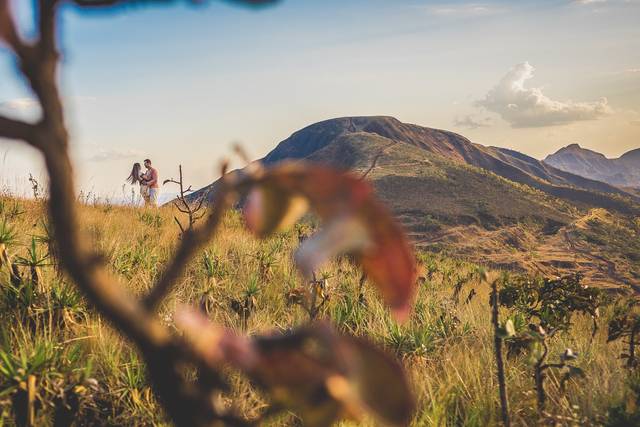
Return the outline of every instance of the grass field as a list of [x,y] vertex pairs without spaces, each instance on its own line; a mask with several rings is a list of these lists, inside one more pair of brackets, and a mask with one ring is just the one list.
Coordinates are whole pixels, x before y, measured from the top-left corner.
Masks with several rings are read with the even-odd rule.
[[[0,226],[7,250],[22,278],[12,281],[8,264],[0,265],[0,425],[14,425],[29,375],[35,376],[37,425],[69,425],[64,422],[76,418],[76,425],[164,425],[168,423],[147,382],[144,367],[135,350],[85,304],[84,299],[55,267],[55,256],[48,256],[51,240],[42,203],[5,197],[0,198]],[[500,273],[490,270],[486,281],[477,266],[428,253],[417,253],[421,271],[418,295],[410,320],[402,326],[392,320],[373,288],[366,283],[360,292],[360,272],[344,260],[335,261],[317,274],[326,280],[324,294],[327,299],[318,316],[351,333],[366,336],[402,360],[412,384],[418,404],[413,426],[435,426],[454,425],[477,426],[497,424],[499,414],[488,282]],[[305,285],[294,267],[290,254],[299,243],[296,229],[259,242],[244,230],[240,214],[229,212],[219,233],[188,269],[182,281],[160,311],[164,322],[171,324],[175,306],[185,303],[201,306],[215,322],[249,334],[307,323],[309,315],[296,301],[295,289]],[[630,425],[639,418],[635,407],[639,382],[619,357],[623,350],[622,342],[607,343],[607,325],[612,309],[610,305],[600,308],[599,329],[592,339],[592,318],[581,315],[574,316],[571,331],[557,335],[551,342],[552,362],[568,347],[580,355],[574,364],[584,370],[585,378],[570,380],[563,391],[560,384],[561,374],[549,371],[547,415],[560,425]],[[108,258],[109,267],[133,293],[144,293],[169,257],[179,237],[172,208],[154,210],[98,205],[81,207],[83,231]],[[512,420],[515,425],[538,425],[532,369],[526,354],[506,360],[506,374]],[[249,417],[257,415],[265,408],[264,397],[241,376],[228,371],[233,389],[220,398],[220,405],[232,405]],[[296,425],[294,414],[273,418],[270,425]],[[458,300],[453,296],[455,286],[462,287]],[[371,425],[373,421],[365,419],[352,425]],[[514,314],[503,309],[502,318]]]

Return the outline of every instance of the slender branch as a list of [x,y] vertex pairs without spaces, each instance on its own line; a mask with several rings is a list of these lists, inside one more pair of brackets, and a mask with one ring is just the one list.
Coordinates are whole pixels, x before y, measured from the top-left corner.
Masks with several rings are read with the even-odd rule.
[[[537,400],[538,410],[539,415],[541,418],[545,407],[546,399],[546,395],[544,387],[544,382],[545,376],[543,367],[547,358],[549,351],[548,344],[545,337],[541,341],[543,348],[543,353],[537,361],[534,367],[535,371],[534,375],[535,379]],[[555,333],[556,330],[552,331]]]
[[5,41],[10,48],[11,49],[20,56],[26,49],[27,45],[21,38],[16,28],[15,22],[11,13],[9,0],[0,0],[0,39]]
[[0,138],[12,139],[17,140],[21,140],[26,142],[33,146],[36,144],[34,136],[37,130],[36,126],[22,121],[2,116],[0,116]]
[[[81,237],[71,162],[68,151],[68,135],[64,120],[63,109],[56,78],[58,59],[56,44],[55,16],[58,0],[40,0],[38,14],[40,35],[36,46],[14,49],[19,60],[22,72],[29,82],[40,103],[43,115],[38,125],[27,125],[18,121],[3,118],[0,122],[0,134],[25,140],[42,152],[50,180],[50,195],[48,207],[54,230],[54,235],[61,265],[98,311],[139,348],[147,364],[153,384],[170,417],[180,426],[206,426],[216,419],[232,425],[248,425],[244,422],[217,411],[209,393],[198,389],[196,385],[184,378],[179,369],[186,362],[192,362],[202,369],[207,366],[206,358],[200,354],[184,351],[178,338],[174,337],[152,312],[148,311],[107,272],[103,258],[95,254],[85,240]],[[201,373],[208,378],[217,378],[217,373],[212,366]],[[0,3],[0,17],[3,23],[7,20],[5,3]],[[191,252],[187,252],[180,262],[186,262]],[[7,31],[0,31],[0,36],[7,38]],[[202,241],[201,237],[191,239],[197,243]],[[210,225],[215,229],[216,221],[211,221]]]
[[[152,0],[72,0],[76,5],[80,7],[90,8],[109,7],[140,3],[149,3],[154,1]],[[238,3],[243,3],[249,5],[264,5],[274,3],[279,0],[234,0]],[[184,0],[187,2],[195,4],[202,3],[202,0]],[[161,3],[165,4],[172,0],[155,0],[156,3]]]
[[540,367],[540,370],[543,371],[553,368],[556,369],[560,369],[565,367],[566,365],[566,363],[551,363],[549,364],[545,364]]
[[185,232],[184,228],[180,222],[177,217],[174,216],[174,219],[178,226],[182,234],[183,233]]
[[151,311],[155,310],[162,300],[167,294],[186,269],[187,263],[192,256],[207,242],[211,239],[217,228],[223,216],[224,212],[231,202],[233,195],[228,189],[223,176],[222,181],[222,187],[212,204],[213,207],[207,221],[200,227],[196,229],[188,229],[184,232],[182,241],[175,254],[171,262],[160,276],[151,289],[148,295],[144,298],[143,303],[146,308]]
[[199,198],[197,202],[197,204],[194,210],[196,212],[198,212],[201,208],[205,199],[208,194],[208,190],[207,192],[203,192],[203,193]]
[[498,280],[494,280],[492,283],[491,304],[492,308],[492,321],[494,332],[494,346],[497,368],[497,375],[499,390],[501,409],[501,415],[504,427],[510,427],[510,419],[508,406],[508,402],[504,364],[502,349],[502,339],[498,332],[499,330],[499,325],[498,288],[497,290]]

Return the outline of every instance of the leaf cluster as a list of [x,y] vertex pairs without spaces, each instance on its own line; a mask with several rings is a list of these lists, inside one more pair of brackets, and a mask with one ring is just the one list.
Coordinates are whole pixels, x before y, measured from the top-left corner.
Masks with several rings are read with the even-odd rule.
[[506,277],[498,295],[500,305],[522,314],[527,321],[536,320],[544,329],[555,329],[568,330],[571,324],[571,318],[576,313],[588,314],[594,318],[599,316],[598,307],[602,304],[603,298],[602,291],[582,284],[580,275],[576,274],[557,278],[533,278],[525,276]]

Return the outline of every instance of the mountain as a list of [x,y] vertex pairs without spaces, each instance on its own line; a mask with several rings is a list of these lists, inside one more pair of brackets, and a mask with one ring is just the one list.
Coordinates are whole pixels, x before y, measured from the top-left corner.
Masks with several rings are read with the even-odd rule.
[[[598,242],[605,241],[601,234],[613,232],[609,227],[625,224],[624,232],[615,231],[623,238],[634,236],[636,224],[629,219],[640,212],[635,195],[621,188],[564,171],[513,150],[479,145],[456,133],[403,123],[392,117],[346,117],[319,122],[296,132],[279,144],[260,161],[268,166],[284,160],[299,159],[323,163],[360,174],[374,166],[367,176],[380,198],[386,202],[405,227],[416,245],[430,251],[442,251],[474,261],[508,269],[554,275],[579,269],[591,283],[603,286],[616,286],[640,278],[640,264],[631,259],[627,244],[619,242],[606,260],[603,254],[607,253]],[[219,184],[213,183],[190,196],[196,198],[204,194],[211,200]],[[607,223],[590,234],[595,225],[584,217],[607,218]],[[588,243],[582,236],[593,236]],[[597,217],[593,212],[606,212]],[[607,263],[615,259],[613,268]]]
[[513,150],[479,145],[456,133],[403,123],[393,117],[376,116],[372,117],[349,117],[326,120],[309,126],[296,132],[276,146],[262,161],[266,164],[272,164],[284,159],[310,159],[349,169],[359,165],[365,167],[385,144],[394,143],[399,144],[386,155],[391,156],[399,150],[410,150],[415,156],[443,160],[455,166],[473,166],[520,184],[524,184],[540,191],[575,203],[629,212],[631,208],[628,203],[617,196],[636,197],[631,193],[606,183],[569,173]]
[[600,153],[587,149],[581,147],[577,144],[572,144],[549,156],[543,161],[548,165],[567,172],[587,178],[605,182],[612,185],[622,187],[631,187],[640,188],[640,149],[636,149],[628,152],[618,158],[610,159]]

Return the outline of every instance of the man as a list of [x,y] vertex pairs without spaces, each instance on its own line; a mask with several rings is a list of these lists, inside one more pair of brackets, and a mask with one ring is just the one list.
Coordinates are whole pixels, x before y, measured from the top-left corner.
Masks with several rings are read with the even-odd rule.
[[147,205],[157,206],[158,200],[158,193],[159,189],[158,180],[158,173],[156,169],[152,167],[151,159],[145,159],[144,164],[146,171],[144,175],[145,182],[148,187],[148,203],[146,199]]

